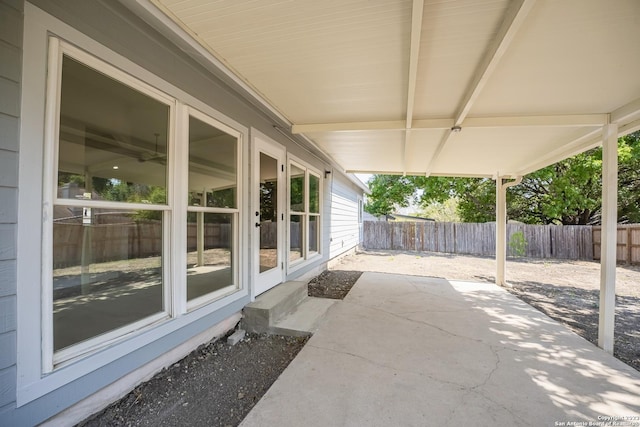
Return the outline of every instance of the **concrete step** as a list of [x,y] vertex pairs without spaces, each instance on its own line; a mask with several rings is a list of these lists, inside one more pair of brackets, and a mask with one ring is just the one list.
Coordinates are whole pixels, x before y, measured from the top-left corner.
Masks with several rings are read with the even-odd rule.
[[269,333],[291,336],[306,336],[311,335],[315,332],[331,306],[338,301],[337,300],[322,298],[306,297],[293,311],[282,318],[270,327]]
[[295,281],[291,281],[280,284],[257,297],[255,301],[247,305],[243,310],[244,314],[243,321],[243,328],[249,332],[262,333],[269,332],[269,328],[288,313],[292,312],[301,301],[307,297],[308,291],[307,282]]

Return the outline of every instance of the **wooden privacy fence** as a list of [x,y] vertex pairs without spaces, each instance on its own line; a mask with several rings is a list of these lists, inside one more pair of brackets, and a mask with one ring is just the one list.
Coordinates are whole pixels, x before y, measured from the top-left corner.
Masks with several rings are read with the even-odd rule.
[[[54,268],[81,265],[83,245],[91,244],[91,262],[103,262],[115,260],[159,256],[162,251],[162,225],[160,221],[149,220],[131,223],[85,226],[80,224],[58,223],[53,230],[54,252]],[[385,249],[440,252],[491,256],[495,255],[495,223],[392,222],[364,221],[363,246],[368,249]],[[523,253],[516,253],[513,246],[507,247],[509,256],[519,255],[536,258],[578,259],[587,260],[600,259],[601,226],[571,226],[507,224],[507,242],[511,242],[514,234],[521,232],[526,243]],[[640,265],[640,224],[618,225],[617,262]],[[205,226],[205,248],[229,248],[231,244],[231,224],[207,224]],[[261,243],[266,247],[276,247],[276,223],[261,226]],[[301,243],[300,223],[291,223],[287,244],[292,248],[299,248]],[[196,250],[196,224],[188,224],[188,250]],[[310,226],[309,244],[311,248],[317,248],[317,231],[313,222]]]
[[[260,229],[260,249],[272,249],[277,248],[277,232],[278,222],[262,222]],[[300,249],[302,244],[302,222],[290,222],[288,238],[288,244],[290,248]],[[317,222],[313,221],[309,221],[309,233],[308,237],[309,243],[309,247],[317,251],[318,245],[318,235]]]
[[[623,262],[629,264],[640,264],[640,224],[633,224],[623,225],[619,224],[617,227],[617,246],[616,254],[617,262]],[[593,226],[593,233],[594,259],[600,260],[601,240],[601,226]]]
[[[80,265],[82,261],[83,245],[90,245],[90,262],[104,262],[118,260],[160,256],[162,252],[162,222],[150,220],[117,224],[101,224],[88,227],[75,223],[64,223],[56,224],[53,231],[54,253],[54,268],[61,268]],[[224,224],[206,223],[205,228],[205,248],[229,248],[231,244],[231,224]],[[187,224],[187,244],[188,250],[196,250],[197,224]]]
[[[495,223],[453,223],[431,222],[398,222],[364,221],[364,248],[369,249],[383,249],[440,252],[491,256],[495,255]],[[518,253],[514,245],[508,245],[506,253],[510,256],[518,255],[535,258],[549,258],[593,260],[593,239],[592,226],[571,226],[507,224],[507,243],[515,241],[514,234],[521,232],[525,243],[522,253]]]
[[[53,229],[54,255],[54,268],[64,268],[81,264],[83,249],[87,250],[86,245],[90,245],[90,261],[94,263],[155,256],[160,256],[162,252],[162,222],[149,220],[114,224],[96,224],[88,227],[78,223],[57,223]],[[231,225],[227,223],[205,223],[205,249],[220,248],[230,248],[232,240]],[[264,222],[260,228],[262,248],[277,248],[277,223]],[[299,249],[301,245],[301,223],[291,222],[288,237],[290,247]],[[190,222],[187,226],[187,251],[197,250],[197,225]],[[313,251],[318,249],[317,221],[309,224],[309,246]]]

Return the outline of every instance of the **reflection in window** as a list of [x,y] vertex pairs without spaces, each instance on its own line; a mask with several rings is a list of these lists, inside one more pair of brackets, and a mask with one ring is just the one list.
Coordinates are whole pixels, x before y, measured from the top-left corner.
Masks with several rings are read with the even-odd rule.
[[232,256],[233,228],[232,219],[234,215],[199,212],[191,212],[188,214],[187,233],[187,299],[191,300],[196,298],[224,288],[233,284],[233,260]]
[[236,208],[237,168],[237,138],[195,118],[190,116],[189,125],[189,206],[193,206],[225,208]]
[[163,311],[162,270],[162,220],[153,219],[162,212],[149,210],[141,211],[104,209],[57,206],[54,210],[53,243],[53,294],[54,350],[58,350],[127,325],[159,312]]
[[302,258],[303,255],[302,252],[303,226],[302,215],[290,215],[290,222],[289,245],[289,259],[291,263],[297,260]]
[[308,252],[311,253],[318,252],[319,232],[320,192],[320,178],[312,173],[309,173],[309,208],[308,225],[309,229],[308,242]]
[[309,227],[308,250],[310,252],[318,252],[319,229],[318,222],[320,216],[313,215],[309,215]]
[[278,214],[277,210],[278,204],[278,160],[266,154],[261,152],[260,155],[260,186],[259,190],[260,206],[260,226],[259,269],[260,273],[270,270],[278,266]]
[[296,212],[304,212],[305,208],[304,200],[305,192],[305,171],[295,165],[291,164],[290,167],[290,210]]
[[319,186],[320,178],[312,174],[309,174],[309,213],[319,213],[320,197],[320,190]]
[[297,164],[290,162],[290,184],[289,188],[290,210],[296,214],[290,216],[289,251],[289,259],[290,265],[296,262],[300,263],[319,253],[320,220],[321,216],[320,188],[321,184],[320,177],[317,173],[312,171],[301,163]]
[[[42,231],[44,267],[51,276],[44,280],[43,296],[50,298],[43,306],[43,319],[52,319],[40,329],[44,349],[53,349],[53,354],[43,355],[43,370],[48,372],[64,363],[129,335],[239,289],[238,271],[239,211],[238,207],[239,157],[242,133],[184,104],[179,100],[61,41],[58,50],[51,49],[52,56],[62,53],[60,69],[51,70],[53,87],[47,87],[47,94],[59,99],[54,111],[47,111],[47,131],[55,130],[56,136],[46,150],[52,175],[46,177],[44,199],[49,226]],[[179,152],[178,158],[188,160],[188,166],[172,158],[172,152]],[[188,123],[175,119],[189,113]]]
[[62,69],[62,77],[58,163],[58,199],[88,199],[159,204],[166,204],[167,144],[169,106],[162,103],[64,55]]
[[[167,146],[170,112],[169,105],[157,99],[64,55],[62,62],[59,114],[56,196],[53,212],[53,349],[57,351],[167,311],[163,301],[163,213],[167,208]],[[111,202],[147,204],[149,209],[135,210]],[[68,200],[87,200],[86,206],[70,206]]]
[[237,216],[237,164],[238,138],[208,123],[190,114],[189,119],[189,146],[187,252],[187,300],[190,301],[226,288],[232,289],[237,288],[234,272],[236,268],[235,263],[234,233]]

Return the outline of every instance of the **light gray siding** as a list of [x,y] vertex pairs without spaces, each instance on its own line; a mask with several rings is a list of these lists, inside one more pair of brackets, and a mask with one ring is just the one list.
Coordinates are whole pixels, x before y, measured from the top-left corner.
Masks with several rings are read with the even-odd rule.
[[360,238],[360,229],[358,213],[359,206],[358,202],[361,197],[362,192],[342,174],[337,173],[332,177],[333,181],[331,187],[331,194],[330,225],[331,229],[330,258],[337,256],[353,248],[359,244]]
[[[0,76],[3,98],[7,92],[10,98],[0,102],[0,213],[0,300],[2,317],[0,323],[0,425],[35,425],[89,396],[114,381],[135,370],[237,312],[248,302],[249,298],[239,300],[214,313],[191,323],[172,334],[165,336],[39,398],[16,408],[16,282],[17,161],[19,147],[20,105],[21,45],[23,2],[15,0],[10,1],[0,0],[0,53],[3,64],[0,68]],[[32,3],[101,44],[121,55],[236,121],[244,126],[256,128],[285,147],[288,151],[321,171],[328,169],[328,163],[287,139],[274,129],[274,124],[283,125],[269,115],[257,109],[253,103],[241,94],[219,75],[197,63],[118,2],[99,2],[80,0],[34,0]],[[326,250],[321,257],[295,272],[299,275],[318,267],[328,259],[330,251]],[[325,213],[330,211],[330,193],[325,182]],[[250,224],[249,210],[246,206],[240,220]],[[245,164],[245,172],[251,171],[251,165]],[[249,255],[251,247],[241,248]],[[327,225],[323,233],[328,237],[329,229]]]
[[0,421],[2,414],[12,410],[15,405],[16,391],[16,291],[17,287],[16,276],[16,248],[18,176],[18,165],[20,94],[22,51],[23,1],[18,0],[0,2]]

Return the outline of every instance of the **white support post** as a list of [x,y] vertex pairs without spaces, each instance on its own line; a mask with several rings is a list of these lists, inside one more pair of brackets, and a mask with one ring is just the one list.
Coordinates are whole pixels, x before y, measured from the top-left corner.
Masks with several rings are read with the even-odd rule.
[[517,176],[514,181],[503,182],[503,178],[497,173],[496,184],[496,284],[500,286],[509,286],[506,280],[506,263],[507,241],[507,203],[506,196],[508,188],[519,184],[522,180],[522,176]]
[[506,278],[506,188],[503,182],[503,178],[499,174],[496,178],[496,252],[496,284],[503,287],[506,283],[505,276]]
[[617,230],[617,190],[618,168],[617,143],[618,127],[616,123],[603,126],[602,192],[601,265],[599,313],[598,346],[612,354],[614,346],[615,298]]

